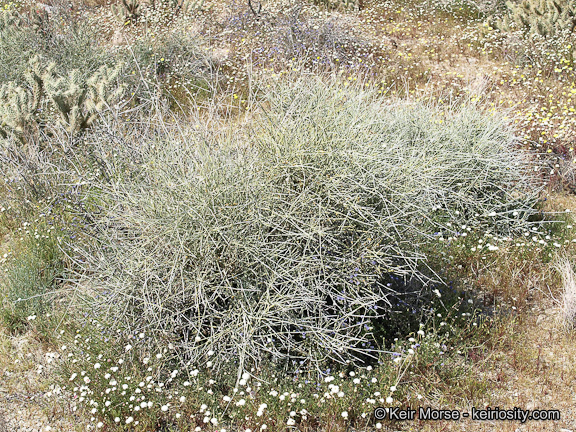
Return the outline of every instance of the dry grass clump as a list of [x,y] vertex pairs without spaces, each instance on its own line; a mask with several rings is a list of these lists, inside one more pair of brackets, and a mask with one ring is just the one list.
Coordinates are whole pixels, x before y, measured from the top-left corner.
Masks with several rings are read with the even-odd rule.
[[564,327],[568,330],[574,329],[576,325],[576,280],[571,261],[566,257],[562,257],[557,260],[556,265],[556,270],[560,273],[562,281],[562,298],[561,302],[562,320]]

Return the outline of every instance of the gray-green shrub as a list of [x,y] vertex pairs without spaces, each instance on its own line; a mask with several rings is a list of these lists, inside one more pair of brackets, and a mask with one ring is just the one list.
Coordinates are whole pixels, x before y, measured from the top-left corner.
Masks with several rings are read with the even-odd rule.
[[201,49],[197,39],[187,33],[174,31],[167,34],[135,41],[133,45],[119,51],[120,55],[127,60],[127,70],[131,70],[135,73],[125,79],[131,93],[134,92],[138,97],[148,98],[143,88],[163,88],[167,84],[172,88],[170,92],[175,93],[182,91],[186,94],[185,88],[190,92],[200,88],[205,89],[215,86],[217,75],[217,67],[207,53]]
[[65,263],[63,254],[59,248],[56,235],[42,227],[44,232],[27,235],[15,256],[0,280],[0,291],[2,295],[0,303],[0,318],[5,326],[11,331],[16,333],[23,331],[28,327],[28,323],[36,317],[51,311],[53,306],[52,300],[58,295],[55,290],[59,279],[63,274]]
[[0,11],[0,83],[4,82],[13,81],[20,85],[25,83],[24,76],[29,60],[36,55],[42,56],[46,61],[55,63],[55,73],[64,74],[73,69],[81,70],[85,77],[90,75],[103,65],[114,63],[114,59],[96,42],[97,36],[93,28],[65,8],[55,8],[53,13],[49,15],[44,15],[40,27],[32,10],[30,18],[19,10]]
[[[172,338],[184,359],[237,360],[239,371],[266,358],[300,360],[317,367],[327,360],[346,361],[371,350],[371,317],[381,314],[391,293],[386,276],[427,279],[420,271],[426,260],[419,247],[438,234],[457,236],[464,224],[508,234],[528,225],[539,188],[528,172],[529,163],[514,147],[514,135],[503,121],[468,107],[450,110],[403,102],[391,105],[372,91],[306,78],[291,84],[271,84],[271,89],[262,88],[264,99],[248,130],[239,128],[228,133],[149,123],[145,136],[135,133],[114,150],[116,158],[102,157],[113,181],[92,185],[91,201],[96,202],[101,213],[93,227],[97,245],[83,252],[87,283],[93,291],[91,310],[129,331]],[[110,153],[109,140],[94,138],[93,148],[102,155]]]

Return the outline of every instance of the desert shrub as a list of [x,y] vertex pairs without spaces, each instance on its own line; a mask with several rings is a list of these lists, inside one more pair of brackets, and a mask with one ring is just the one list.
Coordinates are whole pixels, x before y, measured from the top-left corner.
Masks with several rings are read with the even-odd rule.
[[152,89],[161,88],[172,94],[182,93],[189,96],[200,89],[211,89],[217,84],[217,67],[209,56],[200,46],[197,40],[185,32],[173,31],[158,37],[145,37],[137,40],[129,47],[122,49],[118,56],[127,60],[126,70],[134,72],[125,81],[133,93],[146,99],[154,97],[141,91],[147,88]]
[[[230,134],[170,127],[165,123],[147,129],[145,140],[137,134],[113,151],[118,155],[107,163],[114,181],[91,185],[91,197],[101,211],[92,228],[97,247],[84,249],[83,265],[94,291],[91,311],[132,332],[167,336],[174,340],[183,358],[196,361],[210,354],[238,362],[238,370],[265,359],[305,361],[317,367],[327,360],[344,361],[372,352],[374,345],[371,320],[388,310],[396,287],[389,283],[391,276],[404,280],[420,280],[422,290],[431,279],[423,270],[426,258],[420,247],[440,235],[460,235],[462,224],[509,234],[527,225],[539,190],[527,171],[528,163],[514,147],[514,136],[502,121],[467,107],[447,111],[405,102],[387,105],[375,92],[303,78],[292,84],[272,84],[250,128]],[[109,141],[91,144],[103,154]]]
[[493,50],[499,56],[518,65],[528,69],[533,68],[535,73],[540,73],[547,77],[553,77],[560,81],[567,81],[571,79],[574,60],[573,46],[575,39],[575,34],[567,31],[557,31],[553,37],[546,37],[539,34],[527,34],[520,30],[507,32],[493,31],[487,30],[483,36],[482,50]]
[[131,0],[127,2],[126,0],[122,0],[120,3],[111,5],[111,10],[114,16],[124,25],[135,23],[139,19],[140,15],[140,3],[136,0]]
[[386,56],[367,35],[356,29],[343,14],[335,14],[324,17],[318,15],[318,8],[307,7],[301,2],[288,1],[280,3],[265,3],[259,16],[254,15],[246,4],[241,2],[232,2],[228,8],[229,12],[221,24],[224,30],[218,37],[228,45],[235,47],[223,61],[223,71],[237,81],[247,80],[244,58],[249,55],[254,71],[271,68],[276,71],[297,68],[324,73],[328,70],[347,69],[354,72],[355,76],[374,75],[382,66],[375,60],[379,55]]
[[505,0],[482,0],[478,1],[466,0],[425,0],[424,4],[431,8],[444,12],[451,13],[462,17],[467,16],[473,19],[477,19],[481,17],[494,14],[506,9]]
[[562,282],[562,297],[559,303],[560,303],[562,315],[561,316],[563,328],[570,331],[576,327],[576,282],[572,262],[566,257],[561,257],[556,260],[555,265],[556,269],[560,274]]
[[[403,180],[393,182],[395,188],[386,191],[395,197],[393,202],[403,202],[406,207],[414,209],[423,219],[412,222],[422,227],[447,229],[446,223],[461,223],[480,227],[494,224],[494,229],[507,234],[518,227],[518,220],[526,220],[531,212],[526,205],[526,191],[535,186],[530,176],[519,176],[519,172],[526,169],[527,160],[521,151],[514,149],[515,139],[513,133],[503,120],[482,115],[476,110],[467,106],[455,107],[446,111],[416,103],[412,104],[403,102],[386,106],[367,91],[356,97],[353,89],[346,90],[346,85],[338,89],[331,89],[330,96],[335,99],[329,102],[322,86],[306,91],[293,87],[283,87],[266,100],[272,107],[267,115],[273,117],[274,127],[264,129],[276,141],[283,140],[287,148],[304,150],[309,141],[316,142],[315,134],[324,135],[323,143],[344,142],[351,146],[355,143],[362,153],[371,152],[372,160],[366,156],[359,158],[368,162],[374,160],[380,175]],[[501,158],[485,159],[487,154],[491,154],[500,147]],[[360,155],[352,153],[345,167],[353,162]],[[362,172],[373,173],[376,167],[366,167]],[[524,208],[524,211],[507,210],[513,207]],[[367,145],[375,141],[381,145]],[[344,176],[344,171],[339,173],[339,177]],[[529,194],[534,201],[536,195]]]
[[270,42],[273,47],[273,57],[283,59],[285,63],[298,59],[310,66],[314,65],[319,69],[333,68],[338,65],[351,63],[356,57],[358,53],[371,48],[368,42],[357,36],[335,19],[316,21],[308,18],[298,9],[278,17],[270,33]]
[[51,17],[48,29],[50,41],[39,51],[34,52],[41,54],[45,59],[56,63],[55,72],[63,74],[75,69],[79,69],[86,78],[104,65],[112,66],[117,62],[104,47],[98,43],[98,35],[94,29],[85,22],[62,11],[59,15]]
[[[13,81],[24,85],[24,75],[30,59],[37,55],[42,56],[46,61],[55,63],[55,71],[62,74],[74,69],[80,70],[87,76],[94,72],[104,64],[111,63],[112,59],[96,42],[97,36],[91,27],[63,8],[55,9],[51,14],[39,14],[32,10],[28,16],[21,10],[8,10],[0,12],[0,59],[0,82]],[[36,19],[36,14],[42,19]]]
[[18,12],[11,10],[0,11],[0,48],[0,79],[4,82],[18,79],[22,79],[22,74],[27,66],[28,59],[33,55],[30,54],[27,59],[27,54],[37,43],[37,36],[32,29],[27,27],[23,24],[24,18]]
[[204,7],[204,0],[154,0],[144,3],[137,0],[129,0],[131,1],[121,0],[123,1],[111,5],[111,12],[119,21],[122,25],[135,24],[139,22],[144,22],[152,24],[168,24],[174,21],[175,18],[182,14],[190,14],[207,10],[213,6]]
[[352,11],[358,11],[361,7],[361,0],[315,0],[314,3],[333,9],[333,8],[338,9]]

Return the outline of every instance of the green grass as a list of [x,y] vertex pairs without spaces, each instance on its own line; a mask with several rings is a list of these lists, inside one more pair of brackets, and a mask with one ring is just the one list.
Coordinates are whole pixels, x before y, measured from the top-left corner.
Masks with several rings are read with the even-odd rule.
[[[29,328],[29,324],[38,317],[48,314],[53,310],[53,303],[54,293],[57,289],[65,267],[65,259],[58,245],[57,238],[53,231],[49,231],[45,225],[41,225],[32,232],[24,233],[24,240],[20,242],[18,250],[11,258],[5,270],[0,283],[3,296],[2,301],[1,316],[3,323],[10,332],[17,334],[25,332]],[[26,225],[21,231],[30,231]]]

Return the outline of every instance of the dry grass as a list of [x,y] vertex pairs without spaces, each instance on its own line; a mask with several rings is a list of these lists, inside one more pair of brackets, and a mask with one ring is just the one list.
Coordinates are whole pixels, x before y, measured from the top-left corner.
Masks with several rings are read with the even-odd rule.
[[86,431],[86,426],[82,418],[77,416],[68,396],[63,397],[52,395],[53,390],[52,381],[54,371],[58,356],[54,348],[39,342],[37,333],[33,330],[24,335],[15,337],[8,334],[0,328],[0,431],[4,432],[2,428],[2,417],[5,423],[5,432],[11,432],[21,427],[30,427],[36,430],[45,430],[48,425],[54,430],[65,432]]
[[571,260],[566,257],[562,257],[556,262],[556,267],[562,278],[562,297],[560,302],[561,304],[561,321],[566,330],[573,330],[576,324],[576,282]]
[[475,362],[473,366],[475,379],[489,383],[489,389],[482,399],[462,400],[458,403],[443,404],[447,409],[456,406],[469,411],[473,406],[480,407],[485,406],[507,408],[518,407],[525,409],[552,409],[561,411],[561,421],[529,422],[523,425],[517,422],[474,422],[470,420],[458,422],[416,423],[402,430],[441,431],[451,430],[458,431],[492,431],[496,428],[504,432],[527,431],[558,431],[563,429],[572,430],[576,427],[575,416],[573,387],[576,383],[575,375],[576,369],[576,351],[574,335],[562,332],[557,320],[560,310],[548,303],[507,321],[491,337],[491,345],[485,352],[485,357]]

